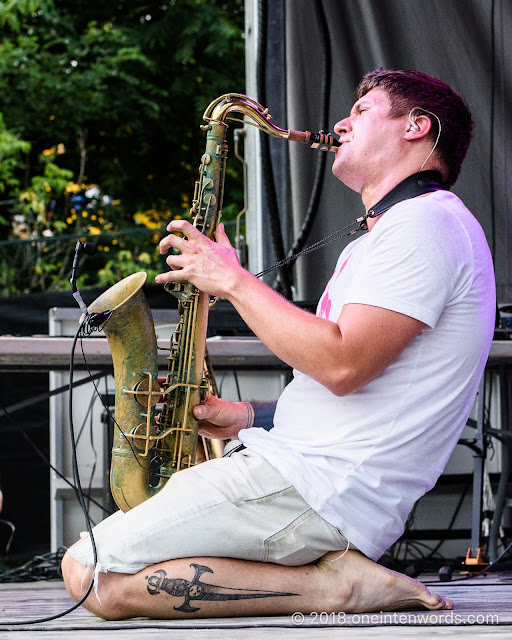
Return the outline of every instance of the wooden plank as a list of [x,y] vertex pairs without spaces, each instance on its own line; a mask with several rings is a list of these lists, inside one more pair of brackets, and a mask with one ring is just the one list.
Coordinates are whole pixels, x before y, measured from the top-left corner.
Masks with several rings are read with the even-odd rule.
[[[76,610],[61,618],[35,625],[23,624],[14,626],[5,623],[10,620],[26,621],[59,613],[73,604],[60,581],[0,585],[0,634],[7,631],[30,632],[59,631],[59,638],[65,638],[60,632],[80,632],[90,638],[92,632],[118,631],[131,632],[143,630],[145,634],[157,630],[172,630],[184,632],[191,629],[207,631],[222,630],[222,638],[243,637],[250,630],[249,638],[258,638],[265,630],[272,629],[274,639],[276,629],[288,634],[293,633],[296,638],[303,637],[312,638],[316,632],[324,634],[329,630],[339,633],[341,628],[357,630],[358,638],[364,637],[361,633],[363,629],[374,629],[382,634],[386,628],[394,637],[408,628],[410,634],[417,629],[417,636],[425,637],[425,627],[429,628],[428,635],[432,638],[434,630],[460,634],[466,638],[471,629],[472,637],[479,637],[477,633],[486,634],[488,629],[494,633],[505,632],[511,637],[512,611],[512,582],[509,575],[495,574],[474,582],[442,583],[429,588],[455,600],[454,612],[441,611],[435,612],[420,611],[365,614],[315,614],[294,619],[290,616],[238,618],[200,619],[165,621],[141,619],[113,622],[107,622],[97,618],[82,608]],[[171,636],[167,633],[165,638],[182,637],[186,635]],[[212,636],[198,634],[199,638]]]

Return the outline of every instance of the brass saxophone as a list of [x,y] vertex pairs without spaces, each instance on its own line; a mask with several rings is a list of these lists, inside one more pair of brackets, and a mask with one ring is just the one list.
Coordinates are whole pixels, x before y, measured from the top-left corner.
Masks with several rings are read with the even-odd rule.
[[[103,327],[113,358],[115,385],[115,416],[110,481],[113,498],[120,509],[126,511],[136,506],[161,490],[172,474],[196,463],[198,424],[191,410],[206,398],[211,387],[205,367],[206,333],[210,298],[188,282],[170,283],[164,288],[178,299],[180,320],[170,342],[168,372],[163,386],[159,385],[156,337],[152,315],[142,289],[146,279],[145,272],[138,272],[124,279],[109,289],[89,306],[89,314],[108,314]],[[212,239],[221,216],[227,151],[227,120],[229,112],[238,112],[249,118],[255,126],[272,136],[302,142],[321,150],[334,150],[340,145],[330,134],[285,130],[273,125],[268,110],[252,99],[241,94],[226,94],[211,103],[202,117],[207,123],[201,127],[206,133],[206,148],[202,158],[190,213],[195,227]],[[155,408],[163,399],[163,408],[155,420]]]

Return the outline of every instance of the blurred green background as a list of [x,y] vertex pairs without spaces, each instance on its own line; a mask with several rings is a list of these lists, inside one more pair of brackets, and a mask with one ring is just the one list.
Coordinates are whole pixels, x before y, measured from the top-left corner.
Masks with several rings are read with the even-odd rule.
[[[146,270],[150,279],[166,267],[156,248],[166,225],[174,217],[187,217],[201,155],[204,150],[204,133],[199,129],[205,107],[223,92],[244,92],[243,0],[164,0],[160,2],[77,0],[11,0],[0,5],[0,296],[68,289],[73,250],[78,238],[96,243],[98,250],[78,279],[78,287],[108,286],[134,271]],[[229,153],[223,221],[233,220],[243,205],[242,167]]]

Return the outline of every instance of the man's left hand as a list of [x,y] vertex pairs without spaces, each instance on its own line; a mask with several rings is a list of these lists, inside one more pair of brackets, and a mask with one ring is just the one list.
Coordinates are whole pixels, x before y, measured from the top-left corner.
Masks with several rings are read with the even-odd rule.
[[[187,281],[208,294],[222,297],[226,296],[235,283],[237,276],[242,269],[236,251],[231,244],[225,232],[223,224],[219,224],[215,233],[215,242],[202,234],[196,227],[184,220],[172,220],[167,227],[167,231],[172,232],[159,243],[160,254],[165,254],[171,249],[179,250],[180,254],[170,253],[165,260],[172,270],[159,275],[154,279],[159,283]],[[176,233],[181,233],[185,237],[179,237]]]

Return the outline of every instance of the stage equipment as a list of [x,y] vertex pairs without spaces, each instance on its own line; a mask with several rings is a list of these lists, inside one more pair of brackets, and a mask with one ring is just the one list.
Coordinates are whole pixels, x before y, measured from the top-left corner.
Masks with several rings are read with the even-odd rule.
[[[165,284],[165,289],[178,299],[180,320],[170,342],[168,371],[162,388],[158,380],[157,350],[154,326],[150,310],[142,290],[147,274],[139,272],[124,279],[109,289],[91,304],[88,311],[90,323],[100,325],[108,339],[113,358],[115,381],[115,417],[110,480],[113,497],[120,509],[127,511],[160,491],[173,473],[197,463],[198,423],[192,413],[193,407],[205,400],[210,392],[210,381],[205,365],[205,350],[207,323],[210,301],[208,296],[187,282]],[[227,148],[227,120],[230,112],[237,112],[248,118],[244,123],[252,124],[272,136],[305,143],[318,150],[335,150],[340,144],[330,134],[281,129],[273,124],[268,110],[252,99],[241,94],[226,94],[210,103],[203,116],[206,124],[201,127],[206,133],[206,150],[202,157],[190,212],[194,226],[212,240],[221,216]],[[163,408],[155,420],[155,408],[162,400]]]

